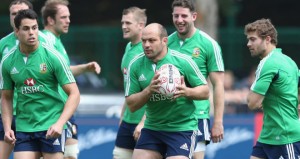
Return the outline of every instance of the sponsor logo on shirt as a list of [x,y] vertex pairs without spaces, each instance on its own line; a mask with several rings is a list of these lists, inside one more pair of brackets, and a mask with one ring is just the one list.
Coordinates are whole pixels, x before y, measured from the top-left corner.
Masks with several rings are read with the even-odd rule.
[[13,68],[10,72],[10,74],[18,74],[19,72],[14,66]]
[[40,73],[44,74],[45,73],[47,72],[47,65],[45,63],[41,63],[43,64],[40,64]]
[[138,78],[138,81],[146,81],[146,79],[144,75],[143,74],[139,76],[141,77]]
[[37,85],[36,87],[36,81],[32,78],[27,78],[24,82],[25,85],[27,85],[20,88],[23,95],[24,94],[31,94],[39,92],[44,92],[44,86],[42,85]]
[[152,102],[162,101],[166,100],[170,100],[174,97],[166,97],[166,96],[162,94],[155,93],[151,95],[150,100]]
[[123,74],[126,75],[127,75],[127,68],[123,68]]
[[196,58],[198,58],[200,55],[200,48],[194,48],[192,56]]

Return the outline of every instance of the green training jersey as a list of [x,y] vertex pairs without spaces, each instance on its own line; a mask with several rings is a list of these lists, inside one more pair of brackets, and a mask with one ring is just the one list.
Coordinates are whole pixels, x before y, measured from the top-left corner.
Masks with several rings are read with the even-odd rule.
[[[46,39],[48,40],[48,44],[53,47],[64,57],[70,67],[70,61],[68,55],[62,42],[61,43],[61,39],[60,36],[56,36],[50,31],[45,29],[41,31],[45,34]],[[68,96],[64,91],[62,87],[60,85],[59,87],[59,92],[61,96],[62,96],[65,101],[67,100]]]
[[[2,60],[3,56],[4,56],[13,50],[18,46],[19,42],[19,41],[16,36],[14,32],[11,33],[4,37],[0,40],[0,61]],[[44,37],[42,33],[39,30],[39,40],[44,42],[47,43],[47,41]],[[17,103],[13,102],[14,111],[13,112],[14,116],[16,113],[15,108],[16,104]],[[15,91],[14,94],[14,100],[12,101],[15,101],[17,97],[17,93]],[[1,114],[1,110],[0,108],[0,112]]]
[[[197,29],[193,36],[184,40],[184,41],[178,37],[178,33],[176,32],[175,32],[168,37],[168,47],[172,49],[176,50],[189,56],[195,61],[204,77],[207,78],[210,72],[223,72],[224,70],[223,57],[222,59],[221,49],[217,42],[204,32]],[[210,116],[210,105],[209,100],[194,100],[197,106],[198,118],[202,119],[209,118]]]
[[[193,101],[187,98],[183,97],[178,98],[174,100],[166,97],[163,94],[153,93],[147,103],[146,110],[146,118],[144,126],[146,128],[157,131],[163,131],[174,132],[179,131],[198,130],[198,121],[196,117],[196,107]],[[173,50],[169,49],[168,52],[164,58],[160,60],[155,64],[142,53],[135,57],[130,63],[128,70],[128,76],[126,88],[125,92],[125,96],[129,96],[136,93],[140,92],[148,86],[154,76],[156,70],[158,70],[162,65],[167,64],[172,64],[177,67],[181,75],[184,76],[187,85],[191,87],[195,87],[206,83],[204,76],[203,76],[193,60],[189,57],[183,54]]]
[[35,132],[48,130],[49,127],[57,121],[63,111],[65,102],[58,93],[58,85],[63,85],[76,82],[65,59],[54,49],[42,42],[40,42],[39,47],[27,56],[25,54],[21,53],[18,47],[10,52],[2,58],[1,69],[2,79],[0,85],[3,90],[13,90],[14,86],[18,96],[16,100],[16,130],[23,132]]
[[263,127],[259,137],[258,141],[262,143],[274,145],[281,145],[295,142],[300,141],[300,122],[298,117],[298,113],[297,109],[298,105],[298,68],[294,61],[290,58],[282,53],[280,49],[274,49],[271,53],[261,60],[256,71],[256,78],[254,82],[251,87],[252,91],[259,94],[264,95],[264,99],[262,103],[263,110],[264,114],[263,121]]
[[[123,72],[124,87],[125,89],[127,77],[127,72],[129,64],[130,61],[137,55],[143,52],[142,43],[143,42],[140,42],[134,45],[130,42],[126,45],[125,52],[122,59],[121,68],[122,74]],[[138,124],[141,120],[145,112],[145,107],[147,106],[144,106],[140,109],[136,111],[133,113],[131,112],[126,104],[123,116],[123,121],[133,124]]]

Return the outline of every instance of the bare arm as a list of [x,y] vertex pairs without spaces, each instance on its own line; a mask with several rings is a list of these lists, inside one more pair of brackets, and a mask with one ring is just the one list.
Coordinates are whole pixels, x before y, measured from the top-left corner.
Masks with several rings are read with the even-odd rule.
[[176,93],[174,93],[174,98],[185,97],[186,97],[193,100],[201,100],[208,99],[209,97],[209,88],[207,84],[206,85],[202,85],[191,88],[187,87],[186,86],[183,75],[182,77],[181,75],[181,85],[176,87],[177,89]]
[[147,103],[153,93],[155,92],[159,93],[158,89],[159,87],[159,78],[158,80],[159,75],[157,72],[151,81],[150,85],[140,92],[136,93],[126,97],[126,102],[131,112],[134,112],[139,109]]
[[247,97],[247,102],[249,109],[254,110],[254,109],[258,109],[262,107],[262,103],[264,98],[264,96],[256,93],[252,91],[250,91]]
[[146,120],[146,112],[143,117],[136,127],[134,132],[133,135],[134,139],[137,141],[139,138],[141,133],[141,129],[143,128],[145,120]]
[[13,90],[2,90],[1,98],[2,110],[2,120],[5,133],[5,141],[7,141],[9,143],[14,144],[16,140],[13,130],[12,131],[11,127],[13,116],[13,107],[12,103],[13,99]]
[[212,84],[213,90],[213,96],[214,114],[214,120],[212,128],[212,139],[215,144],[215,142],[219,142],[223,139],[224,135],[223,119],[224,107],[224,72],[210,72],[209,75],[210,80]]
[[71,83],[63,86],[64,91],[68,94],[68,98],[66,102],[62,113],[56,123],[54,124],[48,129],[47,133],[47,137],[53,137],[55,138],[60,136],[63,128],[63,125],[69,120],[76,110],[78,106],[80,99],[80,94],[76,83]]
[[76,76],[77,76],[85,72],[94,72],[98,74],[101,72],[101,68],[97,62],[89,62],[89,63],[77,65],[71,66],[70,67],[71,70],[73,75]]
[[120,126],[123,119],[124,114],[126,106],[126,101],[124,101],[121,112],[119,124]]

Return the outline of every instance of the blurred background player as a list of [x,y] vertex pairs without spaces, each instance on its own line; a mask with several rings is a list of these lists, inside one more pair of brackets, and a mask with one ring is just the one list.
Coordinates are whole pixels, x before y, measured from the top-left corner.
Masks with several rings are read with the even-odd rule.
[[[3,57],[1,65],[1,85],[2,93],[1,97],[2,109],[2,117],[5,134],[4,138],[7,143],[11,144],[15,144],[14,151],[14,159],[35,158],[39,158],[41,153],[45,159],[52,159],[63,158],[65,138],[65,125],[67,121],[76,110],[80,100],[80,94],[74,78],[65,60],[60,57],[57,51],[38,39],[38,25],[37,14],[31,9],[19,11],[14,20],[15,26],[15,33],[19,40],[19,45]],[[16,131],[11,129],[13,113],[13,92],[16,91],[18,96],[16,101]],[[57,85],[61,85],[68,96],[66,102],[59,96],[57,96],[58,92]]]
[[[128,66],[130,61],[137,55],[143,52],[141,37],[142,31],[146,24],[147,18],[145,11],[145,9],[141,9],[137,7],[130,7],[123,10],[121,24],[122,24],[123,38],[131,41],[126,45],[125,52],[122,59],[121,68],[122,74],[123,72],[124,88],[125,88],[127,76]],[[121,114],[119,127],[117,137],[115,143],[115,147],[113,151],[113,159],[131,159],[134,148],[138,139],[140,135],[141,130],[143,126],[143,122],[139,123],[142,119],[145,112],[145,106],[135,112],[131,112],[128,107],[125,101],[124,102]]]
[[194,159],[203,159],[205,154],[206,146],[210,141],[212,136],[212,142],[219,142],[223,139],[224,131],[223,124],[224,102],[224,66],[222,57],[221,53],[221,49],[217,42],[208,35],[194,26],[195,21],[197,16],[195,9],[195,5],[192,0],[174,0],[172,4],[173,15],[173,23],[177,31],[170,35],[169,38],[168,45],[170,49],[173,49],[189,56],[196,62],[198,66],[205,78],[209,77],[210,82],[211,81],[213,89],[214,118],[210,136],[210,114],[209,112],[210,108],[210,104],[209,100],[197,100],[193,101],[197,104],[198,120],[199,127],[198,142],[194,154]]
[[[13,30],[15,29],[14,20],[14,19],[17,14],[19,10],[29,9],[33,9],[33,6],[29,1],[25,0],[15,0],[10,3],[9,8],[10,20],[10,24]],[[0,40],[0,61],[2,60],[3,56],[9,53],[13,48],[17,47],[17,46],[19,42],[14,32],[12,32]],[[0,113],[0,158],[3,159],[8,159],[12,151],[13,147],[14,146],[5,142],[4,141],[4,130],[2,121]],[[12,130],[16,131],[15,130],[15,121],[13,118],[12,125]],[[16,113],[15,110],[16,102],[13,102],[13,108],[14,106],[13,112],[15,117]],[[16,100],[17,94],[18,93],[14,92],[14,100]],[[1,113],[1,109],[0,112]]]
[[296,63],[291,58],[284,54],[283,54],[281,49],[276,47],[278,42],[277,37],[277,31],[269,19],[260,19],[246,25],[244,32],[248,39],[247,46],[248,47],[252,57],[257,57],[261,60],[256,71],[256,77],[250,89],[247,99],[248,107],[253,110],[256,109],[262,109],[263,113],[263,126],[258,140],[252,150],[251,159],[271,159],[299,158],[300,154],[300,124],[298,114],[298,90],[299,70]]
[[[166,29],[161,24],[153,23],[146,26],[142,32],[142,40],[144,52],[135,57],[129,64],[126,89],[125,95],[127,104],[131,111],[135,111],[147,104],[146,111],[147,117],[139,139],[133,153],[133,159],[159,159],[163,158],[174,159],[184,159],[191,158],[194,150],[195,143],[198,126],[196,116],[196,106],[192,100],[208,99],[209,95],[209,91],[204,77],[192,59],[187,56],[167,48],[168,37]],[[177,90],[173,97],[169,98],[159,93],[160,83],[158,70],[165,64],[172,64],[180,70],[181,78],[181,85],[177,86]],[[188,88],[185,83],[188,83]]]
[[[44,30],[42,31],[46,36],[49,41],[50,45],[55,47],[58,50],[68,63],[70,65],[70,61],[68,55],[60,38],[60,34],[67,34],[69,29],[70,21],[70,14],[68,6],[69,2],[66,0],[47,0],[41,10],[42,18],[43,16]],[[74,116],[68,121],[68,131],[66,144],[65,151],[65,159],[77,159],[79,151],[78,145],[77,126]],[[85,72],[96,72],[98,75],[100,72],[100,65],[96,62],[88,62],[90,63],[80,65],[70,66],[71,70],[74,76],[80,75]],[[61,87],[59,87],[60,92],[64,99],[67,99],[67,95],[63,92]]]

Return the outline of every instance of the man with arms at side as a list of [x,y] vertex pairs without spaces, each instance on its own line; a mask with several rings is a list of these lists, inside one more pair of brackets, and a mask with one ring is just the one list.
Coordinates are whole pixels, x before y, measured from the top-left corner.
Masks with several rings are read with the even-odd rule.
[[194,25],[197,15],[195,8],[195,5],[192,0],[174,0],[172,4],[172,8],[173,12],[172,14],[174,26],[175,26],[177,31],[170,35],[168,39],[168,48],[176,50],[189,56],[196,62],[198,66],[205,78],[209,77],[212,84],[213,96],[214,114],[214,118],[210,136],[210,104],[209,100],[201,100],[203,101],[196,100],[194,101],[197,106],[199,130],[198,139],[197,145],[194,154],[194,159],[204,159],[205,152],[206,146],[210,141],[212,135],[212,142],[220,142],[223,138],[224,132],[223,123],[224,101],[224,66],[222,57],[221,53],[221,49],[217,42],[204,32],[196,28]]
[[[67,53],[61,40],[60,36],[63,34],[67,34],[69,29],[70,21],[70,14],[68,6],[69,2],[66,0],[47,0],[41,10],[42,18],[43,16],[44,29],[42,32],[45,34],[51,46],[58,50],[68,63],[70,66],[70,61]],[[68,131],[66,144],[65,151],[65,159],[77,159],[79,151],[78,142],[77,126],[74,115],[68,122]],[[98,75],[100,72],[100,67],[97,62],[90,62],[88,63],[79,65],[71,66],[70,67],[73,74],[75,76],[79,75],[85,72],[96,72]],[[67,96],[64,92],[60,86],[59,89],[64,99],[67,99]]]
[[284,54],[280,48],[276,48],[277,42],[277,31],[269,19],[261,19],[245,25],[245,34],[247,37],[248,41],[247,45],[252,57],[257,57],[261,59],[256,71],[256,77],[247,98],[248,106],[251,110],[258,109],[262,109],[264,113],[262,130],[256,144],[253,148],[251,156],[251,159],[273,159],[298,158],[300,155],[300,125],[297,108],[298,106],[298,68],[295,62],[291,58]]
[[[12,32],[0,40],[0,61],[1,61],[3,56],[10,52],[11,50],[17,46],[19,42],[14,32]],[[14,29],[14,19],[16,15],[19,10],[28,9],[32,9],[33,7],[31,3],[29,1],[25,0],[15,0],[11,2],[9,6],[10,22],[12,29]],[[8,143],[4,142],[4,130],[0,113],[0,159],[8,159],[13,149],[13,145]],[[12,129],[15,130],[15,120],[13,117],[12,124]],[[15,109],[16,103],[15,102],[13,103],[14,109],[13,108],[14,115],[16,114]],[[17,96],[16,93],[14,93],[14,98],[15,100]],[[0,112],[1,113],[1,109]]]
[[[38,40],[38,27],[37,14],[32,10],[28,9],[19,11],[14,20],[15,26],[15,32],[20,42],[17,48],[16,48],[2,58],[1,69],[1,83],[2,94],[1,98],[2,106],[2,117],[5,133],[5,141],[11,144],[15,144],[14,151],[14,159],[33,158],[39,158],[42,152],[44,159],[62,159],[63,155],[65,139],[65,124],[75,111],[79,103],[80,98],[80,94],[74,78],[65,60],[60,56],[58,52],[43,42]],[[16,132],[11,129],[13,111],[12,113],[13,91],[17,91],[18,97],[16,101]],[[58,85],[62,85],[64,90],[68,95],[66,102],[62,100],[61,96],[57,96],[58,92]]]
[[[202,100],[203,99],[208,99],[209,93],[208,87],[205,79],[193,60],[187,56],[167,48],[167,31],[161,24],[154,23],[146,26],[142,32],[142,41],[144,52],[136,56],[130,63],[128,69],[128,76],[125,94],[127,103],[129,108],[133,112],[141,108],[146,104],[146,120],[139,139],[133,153],[133,159],[160,159],[164,158],[171,159],[186,159],[191,158],[194,149],[197,129],[196,108],[193,102],[194,99]],[[159,74],[157,71],[165,64],[171,64],[178,68],[181,75],[181,85],[177,86],[177,90],[173,97],[167,97],[158,92],[160,85]],[[184,84],[187,83],[189,87]]]
[[[146,24],[147,19],[145,9],[141,9],[137,7],[130,7],[123,10],[121,24],[122,24],[123,38],[130,41],[125,48],[125,52],[123,56],[121,66],[121,70],[123,74],[124,86],[125,88],[126,83],[128,66],[130,61],[137,55],[143,52],[141,37],[142,31]],[[115,147],[113,151],[113,159],[131,159],[134,148],[136,144],[136,140],[137,140],[140,134],[141,129],[143,125],[143,121],[138,127],[139,122],[142,120],[145,110],[145,106],[138,110],[132,113],[129,109],[125,101],[124,102],[121,114],[120,123],[117,136],[115,143]]]

